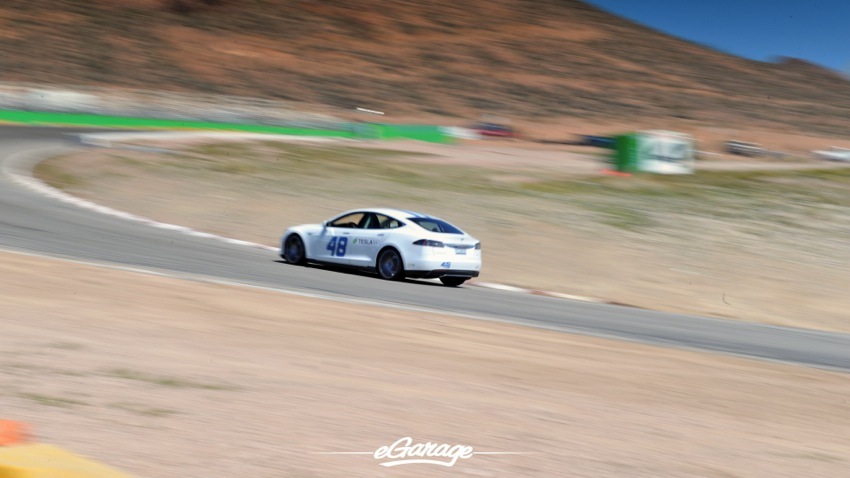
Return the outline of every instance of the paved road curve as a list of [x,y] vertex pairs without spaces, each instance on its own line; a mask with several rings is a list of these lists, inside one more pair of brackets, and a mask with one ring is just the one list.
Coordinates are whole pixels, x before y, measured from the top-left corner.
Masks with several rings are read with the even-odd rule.
[[[39,195],[14,183],[5,174],[0,176],[0,248],[24,250],[49,255],[104,262],[146,269],[201,275],[229,281],[340,298],[360,299],[473,316],[574,333],[623,339],[645,343],[718,352],[840,370],[850,372],[850,334],[827,333],[665,313],[607,305],[587,303],[471,287],[452,289],[420,282],[385,282],[366,275],[337,272],[315,268],[302,268],[282,264],[273,252],[189,236],[95,213]],[[52,147],[77,148],[71,129],[0,127],[0,166],[5,171],[21,169],[21,158],[34,156],[27,151]]]

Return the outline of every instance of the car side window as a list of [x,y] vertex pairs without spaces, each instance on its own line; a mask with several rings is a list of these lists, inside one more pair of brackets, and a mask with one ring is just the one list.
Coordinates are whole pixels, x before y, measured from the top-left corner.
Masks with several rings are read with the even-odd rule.
[[343,216],[329,223],[329,227],[346,228],[359,228],[361,223],[365,216],[365,213],[361,212],[357,212]]
[[359,224],[359,229],[378,229],[378,223],[375,218],[375,214],[371,213],[366,213],[362,219]]
[[399,221],[391,217],[381,214],[375,214],[376,222],[379,225],[374,228],[387,229],[392,229],[401,227],[403,224]]

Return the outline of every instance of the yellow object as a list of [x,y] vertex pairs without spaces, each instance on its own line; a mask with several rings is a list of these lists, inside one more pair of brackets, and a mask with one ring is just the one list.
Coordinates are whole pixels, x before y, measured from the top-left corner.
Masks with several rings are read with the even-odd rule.
[[43,444],[26,444],[4,447],[0,447],[0,478],[131,478],[129,475],[88,459],[77,456],[60,448]]

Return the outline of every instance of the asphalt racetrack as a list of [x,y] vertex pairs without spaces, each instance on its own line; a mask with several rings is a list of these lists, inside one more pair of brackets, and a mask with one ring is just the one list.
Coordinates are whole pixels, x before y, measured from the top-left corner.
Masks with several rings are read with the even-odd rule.
[[[449,288],[422,281],[388,282],[367,275],[313,268],[296,267],[282,263],[275,252],[155,228],[88,210],[39,194],[11,180],[11,174],[26,175],[36,160],[68,148],[80,148],[73,130],[57,128],[1,127],[0,135],[0,248],[146,270],[190,278],[237,283],[342,300],[360,301],[409,308],[415,308],[550,329],[565,332],[620,339],[665,346],[702,350],[845,371],[850,371],[850,334],[831,333],[666,313],[611,305],[582,302],[474,287]],[[278,238],[269,238],[267,244],[274,244]]]

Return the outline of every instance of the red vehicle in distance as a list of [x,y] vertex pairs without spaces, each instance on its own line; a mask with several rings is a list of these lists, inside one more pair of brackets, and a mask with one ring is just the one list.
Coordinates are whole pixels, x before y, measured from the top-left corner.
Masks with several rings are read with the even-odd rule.
[[512,138],[517,138],[519,133],[510,126],[502,124],[485,122],[481,122],[475,124],[472,128],[475,132],[481,136],[489,137]]

